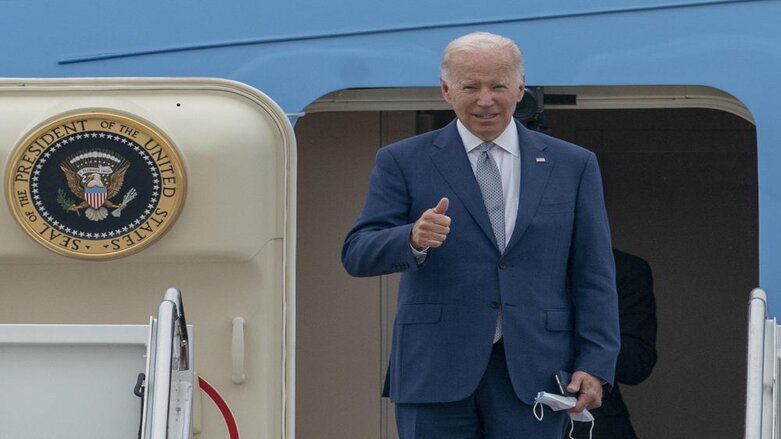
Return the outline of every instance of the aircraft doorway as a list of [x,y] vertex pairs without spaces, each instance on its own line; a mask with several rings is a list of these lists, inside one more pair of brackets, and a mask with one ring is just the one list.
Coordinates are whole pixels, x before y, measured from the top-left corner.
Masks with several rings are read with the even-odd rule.
[[[751,123],[729,112],[707,109],[652,109],[546,110],[547,124],[554,135],[594,150],[600,159],[615,247],[647,259],[653,271],[659,330],[657,340],[658,362],[651,377],[638,386],[621,387],[640,438],[740,437],[743,431],[745,371],[746,306],[749,291],[758,284],[758,228],[756,131]],[[339,259],[342,240],[361,207],[376,148],[432,125],[432,112],[408,111],[332,111],[310,114],[299,120],[295,129],[298,141],[298,192],[296,422],[297,438],[396,438],[391,407],[379,396],[389,347],[397,277],[352,279],[343,272]]]

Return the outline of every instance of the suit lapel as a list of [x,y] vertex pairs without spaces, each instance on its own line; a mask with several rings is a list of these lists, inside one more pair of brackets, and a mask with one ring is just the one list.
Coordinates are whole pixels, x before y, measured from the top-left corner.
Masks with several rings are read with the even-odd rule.
[[434,147],[429,152],[434,165],[490,241],[496,245],[492,228],[479,187],[470,164],[462,141],[458,133],[455,120],[440,132],[434,141]]
[[531,131],[516,122],[519,134],[519,143],[521,159],[521,174],[519,204],[516,222],[510,241],[507,246],[506,252],[510,251],[518,242],[524,234],[536,212],[538,206],[554,165],[554,161],[550,156],[545,154],[546,145],[535,138]]

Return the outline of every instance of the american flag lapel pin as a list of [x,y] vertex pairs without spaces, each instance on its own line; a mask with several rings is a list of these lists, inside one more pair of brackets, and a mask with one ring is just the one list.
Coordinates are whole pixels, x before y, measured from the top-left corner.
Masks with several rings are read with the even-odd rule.
[[537,163],[545,163],[546,161],[545,157],[537,157],[536,160]]

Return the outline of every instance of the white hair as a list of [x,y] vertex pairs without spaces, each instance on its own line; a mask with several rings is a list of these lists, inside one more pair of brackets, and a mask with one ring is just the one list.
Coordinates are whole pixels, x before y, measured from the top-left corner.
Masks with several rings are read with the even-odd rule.
[[523,85],[524,69],[524,60],[523,55],[516,43],[511,39],[498,35],[485,32],[475,32],[460,37],[450,42],[445,49],[441,65],[441,75],[442,79],[449,83],[451,78],[449,76],[454,56],[459,53],[481,53],[504,50],[510,55],[512,64],[515,71],[515,76],[519,83]]

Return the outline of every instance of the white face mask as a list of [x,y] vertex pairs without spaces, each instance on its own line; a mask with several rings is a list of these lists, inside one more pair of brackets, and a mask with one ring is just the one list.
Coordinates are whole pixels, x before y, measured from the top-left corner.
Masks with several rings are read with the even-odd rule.
[[[541,421],[544,415],[544,409],[543,405],[546,405],[555,411],[565,410],[574,407],[577,401],[575,397],[569,397],[543,392],[539,392],[535,398],[535,403],[533,410],[535,418]],[[585,409],[579,413],[569,413],[571,427],[569,435],[571,439],[574,426],[573,421],[582,422],[589,422],[592,424],[589,433],[590,439],[594,424],[594,419],[589,410]],[[537,407],[540,406],[540,415],[537,414]]]

